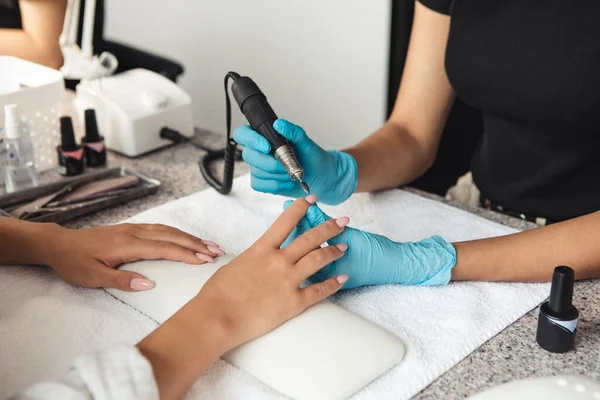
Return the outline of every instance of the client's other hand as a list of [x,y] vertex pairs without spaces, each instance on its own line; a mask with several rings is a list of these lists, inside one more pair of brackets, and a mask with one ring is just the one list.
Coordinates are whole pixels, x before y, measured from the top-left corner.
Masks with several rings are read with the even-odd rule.
[[115,270],[120,264],[147,259],[164,259],[192,264],[201,264],[214,261],[214,257],[225,254],[216,243],[200,239],[175,228],[159,224],[122,224],[110,226],[75,230],[67,229],[54,225],[41,231],[39,251],[43,252],[42,261],[52,268],[67,282],[86,287],[109,287],[127,291],[151,290],[155,284],[135,272]]
[[350,219],[346,217],[331,220],[300,235],[284,249],[280,248],[283,242],[298,223],[305,215],[310,205],[316,201],[315,194],[294,201],[255,244],[228,264],[220,269],[208,280],[194,301],[210,305],[211,313],[224,324],[234,347],[266,333],[337,291],[348,278],[347,275],[332,276],[322,282],[300,289],[301,284],[310,276],[326,265],[342,257],[347,246],[342,243],[322,249],[318,248],[320,244],[341,233]]

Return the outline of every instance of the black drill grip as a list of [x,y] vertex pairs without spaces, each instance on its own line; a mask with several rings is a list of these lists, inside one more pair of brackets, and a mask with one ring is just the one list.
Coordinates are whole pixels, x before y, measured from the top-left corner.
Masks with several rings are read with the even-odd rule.
[[273,128],[273,124],[277,118],[275,113],[268,103],[266,97],[254,82],[249,77],[240,77],[233,82],[232,89],[232,93],[242,112],[254,130],[258,132],[268,140],[271,145],[271,153],[273,153],[280,147],[290,143]]

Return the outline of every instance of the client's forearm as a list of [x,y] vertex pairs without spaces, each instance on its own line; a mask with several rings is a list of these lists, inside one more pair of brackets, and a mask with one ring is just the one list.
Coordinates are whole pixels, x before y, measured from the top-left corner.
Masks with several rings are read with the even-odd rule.
[[511,235],[454,244],[457,252],[457,263],[452,272],[452,280],[501,281],[517,281],[524,282],[547,281],[551,279],[554,267],[561,265],[567,265],[574,269],[576,279],[600,277],[600,211],[582,217],[548,226]]
[[203,372],[223,354],[233,348],[234,344],[229,340],[230,336],[224,324],[203,302],[199,302],[193,299],[165,323],[138,344],[139,351],[151,362],[161,399],[180,399]]
[[430,167],[434,157],[403,127],[389,120],[383,127],[353,147],[343,151],[355,157],[358,167],[358,184],[356,192],[367,192],[394,188],[412,181],[422,174]]
[[57,224],[27,222],[0,216],[0,265],[44,264],[47,260],[45,254],[47,253],[49,244],[45,239],[48,235],[52,236],[62,229]]

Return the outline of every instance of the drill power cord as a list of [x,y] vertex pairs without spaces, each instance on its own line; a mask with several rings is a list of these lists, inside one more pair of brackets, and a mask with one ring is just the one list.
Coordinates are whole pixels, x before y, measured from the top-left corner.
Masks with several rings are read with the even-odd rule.
[[[196,147],[206,152],[198,163],[200,171],[202,175],[210,186],[214,188],[220,193],[226,195],[230,193],[232,188],[234,173],[235,162],[242,160],[241,153],[237,147],[237,143],[231,137],[231,105],[228,88],[229,80],[235,80],[241,76],[234,72],[229,72],[225,78],[224,83],[226,102],[226,118],[227,140],[225,148],[216,150],[207,147],[185,136],[174,130],[167,127],[163,127],[160,132],[160,137],[171,141],[175,143],[190,143]],[[224,169],[222,181],[213,174],[210,166],[215,162],[224,158]]]
[[[228,88],[229,80],[235,81],[241,76],[234,72],[228,72],[224,80],[224,86],[226,102],[226,145],[224,149],[217,151],[210,151],[203,157],[199,163],[200,170],[203,176],[209,185],[213,187],[220,193],[226,195],[231,192],[233,181],[236,156],[238,153],[237,144],[231,136],[231,105]],[[210,167],[213,162],[222,158],[224,159],[223,181],[220,181],[212,172]]]

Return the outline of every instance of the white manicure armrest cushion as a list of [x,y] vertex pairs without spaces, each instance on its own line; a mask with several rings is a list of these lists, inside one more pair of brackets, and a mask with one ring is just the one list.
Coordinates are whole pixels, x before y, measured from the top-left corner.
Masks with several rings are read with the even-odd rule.
[[[346,399],[400,362],[404,355],[404,346],[400,339],[377,325],[327,301],[323,301],[264,336],[247,343],[224,355],[225,360],[252,375],[267,385],[285,395],[298,400]],[[196,266],[167,261],[142,261],[122,266],[121,269],[138,272],[156,283],[156,287],[148,291],[133,293],[110,289],[105,290],[160,323],[164,322],[197,294],[202,286],[218,268],[230,261],[232,257],[218,257],[216,263]]]

